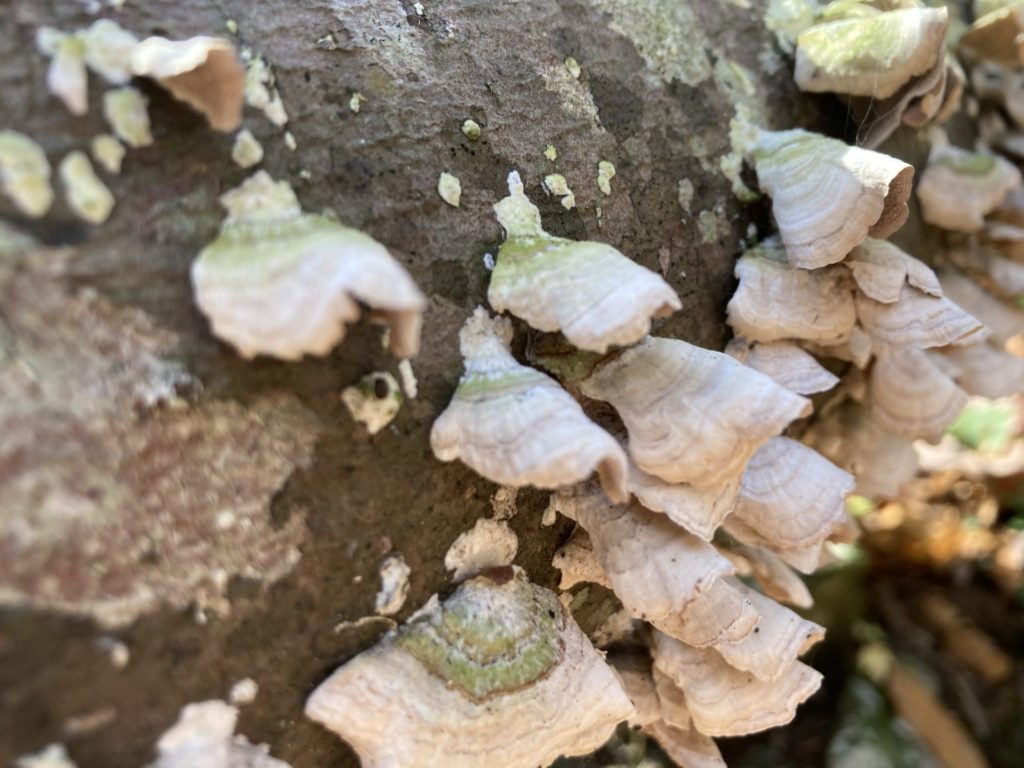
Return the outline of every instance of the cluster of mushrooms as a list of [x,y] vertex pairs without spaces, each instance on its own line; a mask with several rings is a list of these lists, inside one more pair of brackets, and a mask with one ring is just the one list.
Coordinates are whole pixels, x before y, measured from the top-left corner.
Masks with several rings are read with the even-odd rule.
[[[771,203],[778,231],[739,257],[727,319],[736,335],[723,353],[650,334],[652,320],[682,309],[670,284],[606,244],[549,236],[516,171],[494,213],[507,234],[491,273],[487,309],[478,306],[459,333],[465,371],[450,403],[432,426],[431,447],[440,461],[458,460],[500,486],[551,489],[551,509],[578,524],[555,558],[564,590],[584,580],[610,587],[625,608],[628,651],[598,652],[557,597],[511,565],[473,573],[443,602],[435,596],[403,625],[338,669],[307,699],[306,714],[341,735],[368,765],[533,766],[592,751],[624,720],[643,729],[686,768],[725,766],[713,738],[748,734],[785,724],[821,684],[821,675],[799,659],[825,632],[783,604],[809,608],[812,596],[797,573],[812,573],[831,558],[828,544],[857,535],[845,507],[847,495],[891,496],[917,469],[913,440],[938,440],[971,395],[999,397],[1022,390],[1024,361],[1004,346],[1024,330],[1024,312],[1013,304],[1024,292],[1024,189],[1017,166],[991,151],[1022,152],[1024,32],[1018,6],[990,10],[958,41],[974,90],[994,108],[985,124],[987,145],[976,152],[957,148],[936,127],[957,112],[968,77],[948,47],[948,11],[901,2],[837,0],[795,40],[795,79],[804,91],[837,94],[863,126],[858,146],[804,130],[750,129],[746,155]],[[330,352],[367,305],[400,359],[417,354],[426,298],[384,245],[328,217],[303,212],[291,186],[260,171],[221,198],[229,216],[191,268],[196,300],[217,335],[246,357],[265,354],[289,361]],[[40,32],[40,48],[53,58],[48,83],[76,115],[85,110],[86,67],[122,87],[133,74],[152,77],[225,131],[239,127],[246,73],[229,44],[214,38],[139,41],[112,22],[98,22],[82,33]],[[875,150],[899,125],[930,125],[933,150],[916,189],[925,221],[959,234],[941,260],[942,275],[886,239],[907,221],[914,167]],[[0,171],[5,191],[31,216],[48,210],[49,167],[41,150],[20,134],[0,133]],[[577,351],[545,373],[512,355],[513,323],[506,312],[540,332],[558,332]],[[146,143],[145,102],[126,85],[103,101],[118,138],[133,147]],[[279,113],[264,63],[249,70],[268,117]],[[790,426],[812,414],[812,394],[819,412],[797,441]]]

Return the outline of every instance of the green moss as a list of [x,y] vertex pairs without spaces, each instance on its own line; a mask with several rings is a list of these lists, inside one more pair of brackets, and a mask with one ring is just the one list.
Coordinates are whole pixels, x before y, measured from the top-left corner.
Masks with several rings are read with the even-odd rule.
[[475,701],[481,701],[522,688],[546,676],[562,659],[564,652],[560,631],[565,617],[554,594],[533,585],[519,575],[502,585],[485,576],[474,579],[461,586],[440,608],[409,623],[399,631],[395,641],[397,646],[411,653],[426,669]]

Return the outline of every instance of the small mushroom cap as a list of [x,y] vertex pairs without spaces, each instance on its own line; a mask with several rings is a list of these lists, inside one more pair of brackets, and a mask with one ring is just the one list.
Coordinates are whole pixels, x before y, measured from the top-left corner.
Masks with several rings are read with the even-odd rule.
[[345,323],[356,321],[360,314],[357,299],[383,314],[391,327],[391,347],[400,358],[413,355],[418,351],[421,316],[427,302],[403,267],[388,252],[384,246],[363,233],[322,216],[303,214],[288,182],[276,182],[262,170],[220,198],[228,213],[219,237],[203,249],[191,268],[198,306],[210,320],[215,334],[235,347],[246,358],[265,353],[286,360],[298,360],[305,354],[324,355],[344,338]]
[[643,731],[656,740],[663,750],[676,764],[690,768],[727,768],[718,748],[713,740],[693,729],[687,730],[672,727],[663,721],[658,721],[644,727]]
[[957,367],[953,377],[968,394],[993,399],[1013,396],[1024,390],[1024,359],[1008,353],[987,342],[978,344],[958,347],[952,347],[942,350],[946,358]]
[[738,497],[740,481],[737,477],[719,487],[708,490],[700,490],[686,483],[670,483],[644,472],[631,462],[629,469],[629,490],[644,507],[650,511],[664,513],[674,523],[706,541],[711,541],[715,531],[727,515],[735,509]]
[[940,438],[948,426],[953,423],[967,401],[967,394],[922,351],[914,348],[893,349],[887,348],[880,351],[869,380],[869,392],[872,414],[881,428],[894,434],[913,439],[919,438],[934,442]]
[[840,261],[867,236],[885,238],[901,227],[910,213],[907,207],[914,171],[913,167],[893,157],[848,145],[840,141],[798,129],[778,132],[761,131],[755,144],[753,158],[761,190],[772,197],[772,209],[790,264],[799,268],[814,269]]
[[10,130],[0,131],[0,186],[21,212],[30,217],[37,218],[45,215],[52,205],[54,194],[50,179],[52,171],[44,151],[36,142],[26,135]]
[[910,439],[894,435],[881,427],[868,409],[856,402],[848,401],[841,406],[830,410],[824,417],[818,419],[806,438],[812,446],[838,465],[853,474],[856,479],[855,493],[872,499],[892,498],[897,495],[903,485],[915,476],[918,466],[917,454]]
[[797,40],[794,79],[801,90],[821,93],[828,92],[885,99],[893,95],[910,80],[932,69],[943,52],[948,24],[948,14],[945,8],[915,8],[894,10],[865,17],[841,19],[818,24],[800,34]]
[[947,298],[928,295],[906,284],[901,290],[898,301],[886,304],[874,300],[859,292],[856,297],[857,318],[875,342],[902,347],[924,348],[975,343],[985,338],[988,334],[983,324]]
[[450,404],[433,425],[430,437],[434,455],[444,462],[459,458],[480,475],[500,484],[519,487],[526,485],[550,489],[579,483],[596,471],[609,498],[626,501],[627,458],[614,438],[587,418],[577,402],[549,376],[518,363],[509,352],[512,330],[508,319],[491,318],[484,308],[478,308],[459,334],[466,368]]
[[853,491],[855,483],[853,476],[840,469],[814,450],[790,438],[776,437],[761,446],[751,458],[743,475],[739,500],[734,516],[751,528],[774,549],[793,549],[807,547],[824,541],[845,518],[845,497]]
[[804,609],[810,608],[814,603],[812,595],[801,577],[788,566],[780,557],[770,550],[762,547],[740,546],[738,552],[749,564],[752,574],[765,594],[774,599]]
[[735,643],[720,643],[716,648],[728,664],[739,670],[749,672],[762,681],[770,682],[778,679],[792,666],[795,660],[812,646],[824,638],[825,628],[802,617],[768,597],[747,587],[737,580],[730,579],[732,585],[751,601],[760,618],[756,632]]
[[726,347],[726,353],[755,370],[768,376],[780,385],[797,394],[808,395],[832,389],[840,381],[837,377],[818,363],[813,356],[792,342],[782,341],[763,343],[752,343],[738,337],[731,340]]
[[771,239],[747,251],[737,262],[735,272],[740,284],[727,306],[727,320],[737,334],[751,341],[769,342],[787,339],[800,339],[826,344],[840,343],[849,337],[856,319],[852,290],[846,270],[838,265],[811,270],[794,268],[785,261],[785,252],[775,239]]
[[881,303],[894,303],[900,299],[903,287],[907,284],[930,296],[941,297],[943,293],[937,277],[930,267],[887,241],[868,238],[852,251],[846,263],[860,291],[869,298]]
[[947,145],[934,146],[917,188],[923,218],[929,223],[944,229],[975,233],[983,228],[985,215],[996,208],[1007,194],[1022,183],[1021,174],[1009,161],[994,155],[971,152]]
[[610,245],[594,242],[579,242],[550,236],[541,228],[539,212],[525,195],[517,171],[509,175],[509,196],[495,204],[494,209],[508,236],[500,248],[488,290],[488,301],[497,312],[507,311],[525,320],[533,327],[543,331],[561,331],[572,344],[581,349],[603,353],[612,345],[624,346],[636,342],[649,332],[652,318],[668,315],[682,307],[679,296],[659,275],[634,263]]
[[736,736],[749,734],[786,724],[795,716],[797,707],[819,689],[822,679],[821,674],[797,660],[776,680],[769,682],[763,681],[748,673],[735,669],[714,649],[691,647],[660,632],[655,632],[654,658],[656,667],[669,676],[683,690],[696,730],[709,736]]
[[341,667],[312,693],[306,704],[306,715],[339,734],[354,748],[365,766],[415,766],[453,768],[530,768],[551,763],[557,756],[586,754],[604,743],[619,722],[632,716],[635,711],[619,680],[551,592],[529,583],[519,569],[500,569],[465,582],[442,604],[432,601],[399,630]]
[[1011,68],[1024,65],[1024,8],[1018,3],[1012,3],[979,17],[959,39],[959,49],[973,57]]
[[173,41],[160,37],[150,37],[138,44],[131,53],[131,67],[134,74],[155,79],[178,99],[184,101],[205,115],[214,129],[230,133],[240,126],[244,95],[245,71],[231,42],[221,38],[200,36],[181,41]]
[[810,402],[722,353],[703,349],[678,340],[649,337],[601,366],[580,386],[584,395],[613,404],[629,431],[628,451],[636,465],[645,472],[674,483],[688,482],[700,491],[720,488],[739,475],[757,447],[784,429],[792,420],[810,413]]
[[942,287],[951,300],[982,322],[994,341],[1004,344],[1015,336],[1024,332],[1024,312],[1015,308],[991,295],[967,277],[958,273],[950,272],[939,277]]
[[719,577],[733,573],[733,567],[714,548],[675,525],[665,517],[649,512],[637,504],[615,506],[588,487],[559,492],[556,509],[580,524],[589,533],[593,548],[613,590],[630,614],[694,645],[707,645],[720,641],[741,639],[753,631],[758,619],[749,602]]

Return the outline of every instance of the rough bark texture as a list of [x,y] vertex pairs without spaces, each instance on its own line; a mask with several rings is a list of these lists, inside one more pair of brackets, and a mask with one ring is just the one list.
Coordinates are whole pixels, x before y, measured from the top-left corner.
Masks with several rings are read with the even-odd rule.
[[[82,541],[97,533],[91,517],[38,543],[31,561],[0,547],[0,574],[24,587],[56,566],[95,558],[111,590],[164,563],[140,542],[146,534],[179,526],[203,534],[216,514],[233,503],[229,488],[189,495],[231,464],[238,502],[276,548],[292,529],[301,558],[271,584],[278,558],[250,573],[214,547],[196,558],[196,573],[175,571],[161,601],[129,625],[109,630],[66,605],[84,597],[75,584],[47,585],[60,599],[10,599],[0,614],[0,765],[52,741],[63,741],[80,768],[135,768],[152,760],[154,743],[186,703],[225,696],[232,682],[251,675],[261,686],[258,699],[243,709],[239,730],[297,768],[357,764],[340,740],[302,717],[303,699],[333,668],[372,642],[382,624],[337,630],[337,625],[372,613],[381,559],[399,551],[412,569],[410,594],[399,620],[451,583],[442,566],[448,545],[490,510],[494,487],[458,463],[441,464],[431,454],[427,435],[461,374],[456,332],[487,291],[483,254],[495,252],[502,235],[489,206],[505,194],[506,174],[519,169],[552,234],[608,241],[648,268],[661,271],[684,299],[684,311],[658,325],[657,332],[720,350],[727,337],[723,310],[734,284],[731,271],[749,222],[764,213],[742,208],[718,162],[730,152],[728,125],[738,98],[760,101],[772,128],[797,124],[789,63],[777,48],[757,2],[612,0],[425,2],[423,16],[405,0],[129,0],[113,17],[138,35],[224,34],[228,18],[238,24],[237,41],[273,64],[298,148],[292,152],[262,114],[247,110],[246,122],[267,149],[263,168],[294,185],[306,210],[330,209],[387,245],[430,297],[421,355],[413,363],[420,389],[389,428],[372,437],[343,409],[338,393],[370,370],[396,370],[375,326],[362,322],[329,357],[290,364],[261,359],[247,363],[213,338],[192,300],[188,268],[197,251],[215,236],[222,214],[216,198],[248,175],[230,162],[232,137],[211,132],[203,119],[153,85],[145,84],[156,141],[150,148],[129,151],[122,175],[107,179],[119,202],[109,223],[95,229],[79,224],[61,203],[42,221],[21,220],[4,200],[0,215],[49,244],[71,245],[73,251],[30,286],[39,260],[6,256],[3,343],[9,365],[23,348],[38,353],[43,374],[91,383],[110,374],[109,350],[97,341],[92,312],[170,338],[159,346],[159,360],[182,369],[191,381],[183,414],[163,406],[129,417],[74,403],[56,419],[53,445],[15,455],[11,435],[0,436],[0,530],[38,512],[11,488],[47,462],[74,464],[67,472],[29,478],[38,492],[66,491],[93,471],[141,497],[109,501],[103,508],[132,521],[127,541],[103,538],[86,552]],[[92,76],[89,116],[75,119],[45,90],[46,61],[33,47],[36,26],[80,29],[94,18],[79,1],[7,0],[0,16],[0,125],[27,133],[44,145],[52,164],[105,129],[99,100],[106,85]],[[558,582],[549,561],[571,525],[539,526],[547,494],[523,490],[512,525],[521,539],[517,561],[542,585]],[[156,435],[114,469],[78,467],[92,442],[68,443],[71,419]],[[141,498],[191,459],[195,466],[172,481],[183,494],[170,512]],[[540,189],[544,174],[564,174],[578,202],[569,212]],[[461,178],[462,207],[446,206],[435,190],[442,170]],[[201,587],[219,566],[229,573],[225,592],[204,602]],[[127,667],[115,669],[103,638],[117,638],[131,650]],[[599,159],[617,166],[610,197],[596,186]],[[270,469],[259,455],[268,445],[291,453]],[[467,117],[484,127],[480,141],[470,142],[459,130]],[[263,440],[246,430],[275,418],[281,429]],[[680,207],[679,181],[687,179],[695,191],[688,211]],[[118,390],[102,396],[130,411],[139,404]],[[78,346],[82,365],[58,366],[63,350]],[[226,437],[207,434],[218,417],[234,419]],[[250,566],[264,562],[259,540],[244,550]],[[47,316],[59,325],[63,348],[47,336]],[[583,66],[578,82],[562,63],[570,55]],[[173,451],[169,467],[153,461],[149,451]],[[358,113],[349,110],[349,98],[357,91],[366,96]],[[206,614],[205,625],[187,603],[192,593]],[[516,348],[523,349],[531,334],[519,324]],[[122,439],[105,433],[96,455]],[[129,471],[144,455],[150,462],[137,478]],[[66,296],[35,306],[46,290]],[[542,155],[548,143],[559,151],[555,163]],[[328,33],[337,47],[316,45]]]

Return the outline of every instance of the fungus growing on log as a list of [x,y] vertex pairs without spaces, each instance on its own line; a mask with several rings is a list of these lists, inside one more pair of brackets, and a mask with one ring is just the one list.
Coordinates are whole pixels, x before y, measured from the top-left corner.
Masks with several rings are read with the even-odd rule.
[[1021,185],[1021,174],[1013,164],[1003,158],[990,154],[971,152],[938,141],[933,144],[928,161],[917,188],[923,218],[929,223],[944,229],[967,232],[978,232],[984,225],[984,216],[996,208],[1012,189]]

